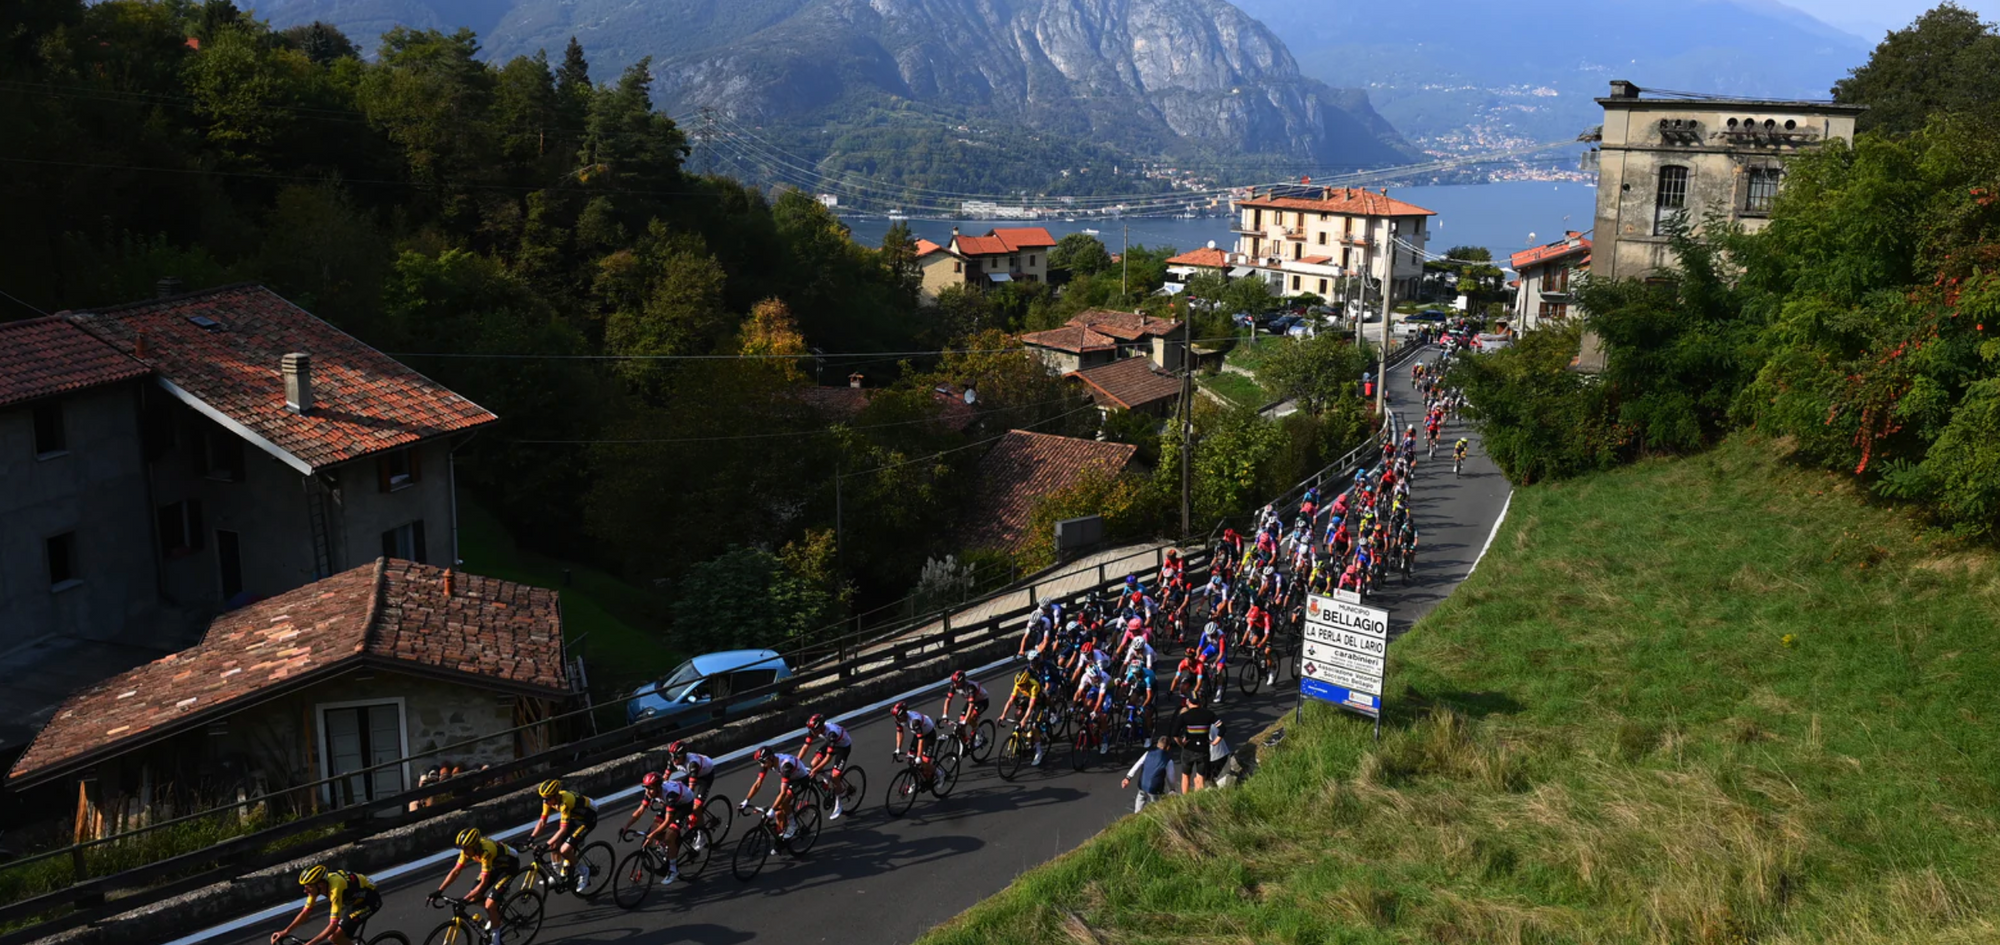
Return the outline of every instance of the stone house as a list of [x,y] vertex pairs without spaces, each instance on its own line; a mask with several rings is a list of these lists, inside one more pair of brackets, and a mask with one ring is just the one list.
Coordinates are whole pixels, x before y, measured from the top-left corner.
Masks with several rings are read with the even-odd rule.
[[1053,373],[1068,374],[1106,364],[1123,357],[1145,357],[1164,371],[1178,371],[1186,357],[1187,325],[1179,320],[1157,318],[1141,313],[1088,308],[1071,317],[1064,327],[1022,334],[1022,341]]
[[1326,298],[1352,290],[1339,281],[1355,276],[1374,281],[1388,279],[1394,298],[1413,299],[1424,273],[1425,248],[1429,235],[1427,220],[1436,212],[1365,189],[1279,185],[1235,202],[1237,249],[1230,257],[1232,278],[1261,277],[1280,294],[1314,293]]
[[1075,485],[1092,469],[1116,477],[1132,469],[1138,448],[1132,445],[1016,430],[1006,433],[981,460],[978,468],[975,507],[969,511],[964,545],[969,548],[1017,551],[1025,543],[1034,509],[1044,497]]
[[1067,377],[1085,385],[1098,407],[1104,411],[1127,410],[1163,418],[1172,412],[1183,391],[1183,381],[1174,375],[1160,370],[1148,359],[1124,358],[1111,363],[1069,373]]
[[1595,100],[1604,110],[1604,125],[1593,139],[1599,176],[1594,227],[1593,275],[1607,279],[1640,278],[1672,266],[1667,231],[1676,219],[1698,228],[1713,214],[1753,232],[1763,227],[1780,188],[1786,161],[1802,151],[1836,139],[1852,143],[1856,120],[1864,106],[1816,102],[1726,98],[1644,97],[1643,90],[1629,81],[1612,81],[1609,96]]
[[919,239],[914,242],[914,260],[920,277],[918,295],[919,304],[927,307],[936,305],[939,294],[951,286],[968,284],[967,259],[952,250],[926,239]]
[[442,762],[471,767],[505,761],[546,748],[552,733],[534,724],[555,714],[571,695],[557,592],[396,559],[383,558],[217,617],[197,645],[96,683],[70,695],[13,766],[6,782],[13,791],[75,779],[78,837],[97,836],[114,827],[130,809],[189,811],[238,797],[267,796],[289,811],[391,796],[414,784],[422,769]]

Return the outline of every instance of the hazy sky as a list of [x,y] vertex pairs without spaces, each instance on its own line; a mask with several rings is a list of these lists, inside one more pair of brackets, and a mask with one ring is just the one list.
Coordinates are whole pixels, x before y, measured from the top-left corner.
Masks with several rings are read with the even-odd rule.
[[[1879,41],[1885,32],[1905,26],[1923,12],[1938,5],[1943,0],[1783,0],[1792,6],[1805,11],[1833,25],[1854,33],[1872,42]],[[2000,19],[2000,0],[1957,0],[1958,4],[1979,13],[1984,20]]]

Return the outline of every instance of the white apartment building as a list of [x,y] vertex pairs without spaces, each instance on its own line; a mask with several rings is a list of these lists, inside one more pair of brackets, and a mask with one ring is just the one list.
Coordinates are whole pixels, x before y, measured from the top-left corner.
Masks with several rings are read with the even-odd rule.
[[1304,186],[1269,187],[1237,201],[1236,251],[1230,255],[1231,277],[1259,276],[1281,294],[1315,293],[1327,299],[1363,297],[1357,280],[1365,278],[1371,285],[1386,278],[1394,298],[1412,298],[1424,271],[1424,250],[1428,237],[1427,219],[1436,212],[1388,197],[1386,191]]

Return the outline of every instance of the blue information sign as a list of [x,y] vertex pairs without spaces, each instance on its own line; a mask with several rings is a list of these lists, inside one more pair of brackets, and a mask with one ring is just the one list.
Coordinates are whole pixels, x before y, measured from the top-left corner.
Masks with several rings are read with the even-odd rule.
[[1381,701],[1379,696],[1353,690],[1312,678],[1301,678],[1301,692],[1305,696],[1332,703],[1344,709],[1372,717],[1379,715]]

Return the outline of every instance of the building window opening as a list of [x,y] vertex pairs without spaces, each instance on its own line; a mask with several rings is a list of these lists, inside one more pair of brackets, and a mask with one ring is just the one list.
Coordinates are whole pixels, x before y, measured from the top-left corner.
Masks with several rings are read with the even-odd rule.
[[1660,168],[1656,197],[1655,236],[1664,233],[1670,224],[1680,219],[1685,214],[1688,188],[1688,167],[1668,164]]
[[1755,167],[1748,170],[1748,187],[1745,210],[1752,213],[1768,213],[1772,208],[1778,191],[1780,172],[1778,168],[1770,167]]

